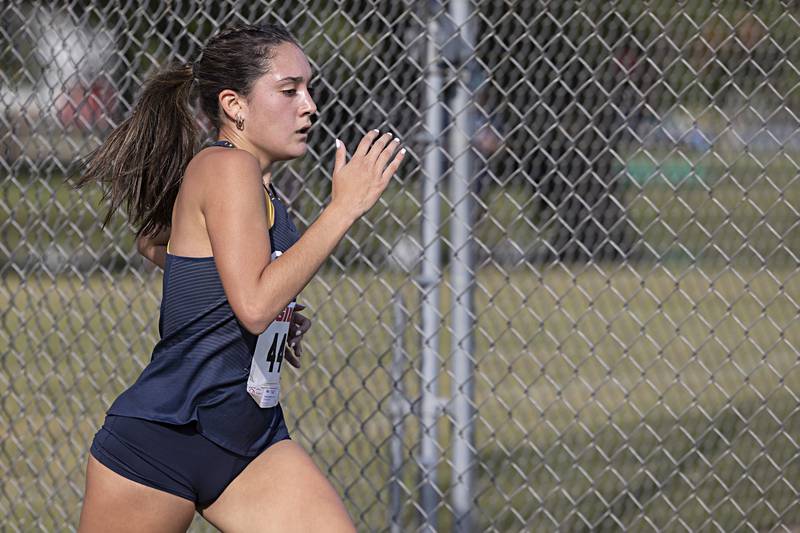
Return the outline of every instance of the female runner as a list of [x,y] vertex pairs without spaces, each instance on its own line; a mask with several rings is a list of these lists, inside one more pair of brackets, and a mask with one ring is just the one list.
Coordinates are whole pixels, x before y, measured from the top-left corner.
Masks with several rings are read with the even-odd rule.
[[[206,44],[199,62],[161,72],[148,81],[133,112],[90,157],[78,186],[91,182],[106,182],[111,203],[108,217],[124,203],[137,231],[138,250],[164,269],[159,338],[149,363],[135,383],[115,400],[94,439],[87,466],[85,495],[78,531],[186,531],[196,510],[221,531],[354,531],[353,524],[335,490],[301,447],[289,438],[278,398],[278,379],[283,355],[292,364],[299,365],[299,341],[309,322],[295,314],[294,301],[351,225],[376,202],[403,159],[398,140],[374,130],[365,135],[348,163],[345,146],[337,139],[330,201],[315,222],[300,237],[271,185],[272,164],[304,155],[308,129],[317,110],[308,88],[312,70],[301,48],[284,28],[274,25],[241,27],[221,32]],[[195,153],[199,135],[189,98],[196,94],[203,111],[218,132],[217,141]],[[288,335],[295,344],[294,354],[283,350]]]

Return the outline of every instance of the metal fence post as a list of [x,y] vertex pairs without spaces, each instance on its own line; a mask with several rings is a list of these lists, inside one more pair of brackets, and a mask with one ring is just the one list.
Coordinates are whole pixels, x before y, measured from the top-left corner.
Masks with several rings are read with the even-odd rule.
[[439,499],[435,476],[439,460],[439,448],[436,425],[440,415],[440,402],[438,388],[438,376],[441,370],[439,350],[439,335],[442,319],[439,309],[439,286],[442,275],[441,260],[441,240],[439,232],[441,195],[439,185],[444,163],[440,143],[443,127],[443,119],[440,101],[443,83],[443,78],[439,55],[438,38],[439,27],[435,16],[430,16],[427,28],[425,102],[425,137],[427,141],[424,162],[422,192],[422,212],[421,227],[423,252],[421,264],[421,274],[418,279],[421,295],[421,371],[422,375],[421,402],[421,436],[419,461],[421,472],[420,503],[428,530],[436,531],[436,511]]
[[450,221],[451,242],[452,340],[452,412],[453,432],[452,501],[454,517],[454,531],[467,532],[472,531],[472,481],[474,457],[474,350],[473,331],[475,320],[473,297],[475,278],[472,240],[473,222],[473,200],[471,189],[473,175],[472,142],[474,122],[471,117],[470,70],[465,66],[473,54],[474,40],[470,30],[468,5],[464,0],[457,0],[450,3],[450,14],[463,42],[462,55],[458,59],[457,82],[452,105],[455,127],[450,129],[450,153],[454,160],[453,170],[450,176],[450,195],[453,211]]

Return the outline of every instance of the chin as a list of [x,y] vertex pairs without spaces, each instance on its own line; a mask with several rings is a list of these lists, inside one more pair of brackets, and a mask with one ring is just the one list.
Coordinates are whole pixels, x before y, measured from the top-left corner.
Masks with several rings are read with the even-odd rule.
[[288,151],[287,151],[280,155],[273,158],[272,161],[286,161],[301,157],[305,155],[308,149],[307,145],[303,143],[302,147]]
[[308,147],[307,143],[301,143],[298,148],[299,149],[292,151],[294,152],[291,157],[294,158],[300,157],[304,155],[305,155],[308,150]]

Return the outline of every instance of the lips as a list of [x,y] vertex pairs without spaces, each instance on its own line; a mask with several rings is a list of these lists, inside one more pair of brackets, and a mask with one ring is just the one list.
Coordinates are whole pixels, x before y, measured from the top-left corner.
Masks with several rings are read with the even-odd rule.
[[308,125],[298,130],[296,130],[296,133],[303,134],[307,134],[311,127],[311,125]]

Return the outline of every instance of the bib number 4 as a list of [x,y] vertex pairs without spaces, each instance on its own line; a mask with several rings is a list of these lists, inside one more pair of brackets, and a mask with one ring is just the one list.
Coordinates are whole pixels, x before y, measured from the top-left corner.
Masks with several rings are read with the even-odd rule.
[[262,408],[274,407],[279,402],[280,388],[280,375],[295,302],[290,302],[283,312],[258,337],[251,365],[247,386],[247,391],[257,404]]
[[[248,392],[260,408],[269,408],[278,405],[280,391],[280,371],[283,363],[284,353],[290,328],[295,302],[290,302],[287,306],[258,338],[251,363],[247,386]],[[271,255],[272,260],[277,259],[283,252],[275,250]]]

